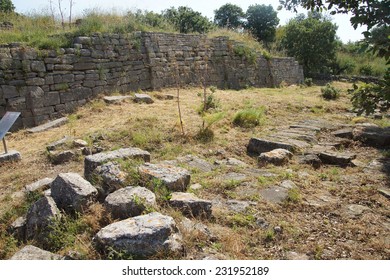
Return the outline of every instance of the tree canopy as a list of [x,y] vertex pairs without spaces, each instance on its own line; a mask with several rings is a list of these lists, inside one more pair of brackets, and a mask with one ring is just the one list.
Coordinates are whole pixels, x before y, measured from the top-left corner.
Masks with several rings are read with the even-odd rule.
[[12,2],[11,0],[0,0],[0,12],[2,12],[9,13],[14,12],[15,8],[15,7]]
[[258,38],[258,40],[265,42],[266,44],[273,41],[275,38],[276,28],[279,23],[279,19],[276,12],[271,5],[261,5],[258,4],[254,5],[250,5],[246,13],[247,22],[245,27],[250,30],[254,36]]
[[303,65],[305,74],[309,76],[318,73],[328,73],[331,65],[335,58],[337,43],[336,36],[337,26],[328,19],[317,13],[309,13],[307,18],[301,14],[294,18],[285,26],[284,35],[281,41],[282,46],[286,51],[289,56],[293,56]]
[[191,32],[205,33],[209,31],[213,26],[213,25],[208,18],[188,7],[181,6],[177,8],[172,7],[166,10],[162,13],[164,17],[174,25],[180,33],[193,33]]
[[240,27],[243,23],[243,20],[245,16],[245,14],[242,9],[242,8],[236,5],[230,4],[229,3],[222,6],[218,9],[214,11],[215,16],[214,18],[214,22],[217,26],[221,27],[225,27],[230,29],[232,28],[236,28]]

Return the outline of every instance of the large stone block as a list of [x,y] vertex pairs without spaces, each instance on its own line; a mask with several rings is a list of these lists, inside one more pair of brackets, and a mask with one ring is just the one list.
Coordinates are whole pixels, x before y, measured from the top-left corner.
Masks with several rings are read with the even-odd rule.
[[118,219],[124,219],[140,215],[148,208],[156,206],[156,197],[154,193],[147,189],[142,187],[127,187],[116,191],[107,196],[104,203],[106,208],[111,214],[113,218]]
[[98,248],[104,251],[108,251],[110,248],[116,251],[139,257],[148,257],[156,254],[181,252],[182,248],[182,239],[180,234],[172,217],[166,216],[155,212],[147,215],[130,218],[107,226],[99,231],[94,238]]
[[294,145],[288,143],[269,140],[257,138],[252,138],[252,140],[251,138],[247,147],[247,152],[251,154],[254,154],[259,155],[262,153],[271,151],[277,149],[284,149],[293,152],[297,149]]
[[59,255],[55,254],[48,251],[43,250],[37,247],[30,245],[23,247],[20,251],[16,252],[11,258],[11,260],[60,260],[64,258]]
[[211,209],[212,205],[211,201],[200,199],[191,193],[174,192],[171,196],[169,203],[172,207],[179,209],[183,214],[192,217],[200,217],[209,218],[212,213]]
[[146,163],[138,168],[139,173],[140,177],[146,187],[147,186],[153,188],[157,186],[165,186],[168,190],[173,191],[186,191],[188,186],[190,182],[191,177],[189,171],[183,168],[177,167],[171,165],[161,164],[154,164]]
[[57,176],[51,185],[51,194],[53,198],[56,202],[59,208],[71,212],[82,212],[88,207],[89,203],[96,199],[98,192],[96,188],[92,186],[89,182],[82,178],[79,174],[75,173],[62,173]]

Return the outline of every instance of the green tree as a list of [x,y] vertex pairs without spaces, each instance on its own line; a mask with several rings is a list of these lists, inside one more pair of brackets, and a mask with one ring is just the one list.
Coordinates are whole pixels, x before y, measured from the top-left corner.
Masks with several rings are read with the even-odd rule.
[[0,12],[2,12],[9,13],[14,12],[15,8],[15,7],[12,2],[11,0],[0,0]]
[[222,6],[218,9],[214,11],[215,16],[214,18],[214,22],[217,26],[221,27],[225,27],[230,29],[235,28],[237,28],[243,25],[243,20],[245,16],[245,15],[241,7],[229,3]]
[[302,14],[293,19],[285,26],[284,35],[281,41],[282,46],[286,51],[289,56],[293,56],[303,65],[305,74],[309,76],[319,73],[325,73],[329,72],[329,68],[336,57],[337,42],[336,37],[337,26],[329,20],[317,13],[310,13],[306,19]]
[[[295,10],[299,6],[309,9],[319,11],[324,10],[330,10],[331,14],[342,13],[352,13],[350,20],[352,25],[355,29],[359,26],[366,26],[368,31],[364,32],[366,44],[372,46],[375,53],[379,56],[385,57],[389,65],[390,63],[390,56],[389,37],[385,38],[381,36],[376,36],[376,28],[384,28],[388,30],[390,23],[390,0],[320,0],[316,1],[312,0],[279,0],[282,6],[290,10]],[[377,108],[384,110],[390,108],[390,68],[387,68],[386,74],[382,80],[375,84],[368,85],[364,84],[360,88],[355,85],[352,91],[352,103],[359,114],[364,112],[368,114],[373,113]]]
[[251,31],[254,36],[258,38],[258,40],[262,41],[266,44],[272,42],[275,38],[276,28],[279,23],[279,19],[276,12],[271,5],[260,5],[250,5],[246,13],[247,22],[246,24],[246,28]]
[[162,13],[165,18],[173,24],[180,33],[195,33],[193,32],[202,33],[206,33],[212,29],[213,25],[208,18],[188,7],[181,6],[177,9],[173,7],[166,10]]

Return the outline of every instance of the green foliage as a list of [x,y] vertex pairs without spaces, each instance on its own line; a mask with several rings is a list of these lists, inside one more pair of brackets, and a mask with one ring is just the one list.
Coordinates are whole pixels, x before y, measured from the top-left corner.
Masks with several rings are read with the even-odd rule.
[[203,124],[199,131],[195,137],[197,139],[205,143],[212,141],[214,138],[214,133],[211,127],[215,124],[223,119],[225,115],[222,111],[217,113],[206,113],[202,114]]
[[305,78],[304,83],[305,85],[309,87],[313,86],[313,79],[311,78]]
[[258,40],[262,41],[267,44],[275,40],[276,28],[279,23],[279,20],[277,16],[277,12],[273,8],[271,5],[261,5],[257,4],[255,5],[250,5],[246,13],[247,22],[246,24],[246,28],[251,31],[253,35],[257,37]]
[[337,89],[329,83],[324,86],[326,87],[321,88],[321,94],[324,99],[329,100],[335,100],[339,97],[340,93],[338,89]]
[[294,188],[288,190],[287,202],[293,203],[297,203],[301,200],[301,196],[299,190],[300,189]]
[[188,7],[181,6],[177,8],[172,7],[162,12],[163,17],[169,21],[170,23],[174,25],[176,29],[181,33],[206,33],[212,29],[213,25],[208,18]]
[[241,45],[236,45],[233,50],[235,54],[241,57],[241,58],[245,58],[250,64],[254,64],[256,63],[257,55],[256,51],[246,45],[243,45],[239,44]]
[[214,11],[215,16],[214,18],[214,22],[217,26],[222,27],[229,29],[237,28],[241,26],[243,23],[243,19],[245,15],[241,7],[238,6],[233,4],[228,3],[222,6],[218,9]]
[[220,108],[220,103],[219,99],[217,99],[213,93],[209,94],[208,94],[205,99],[202,103],[199,109],[199,113],[202,114],[210,110]]
[[63,214],[61,217],[53,219],[51,223],[50,223],[48,227],[50,231],[46,241],[47,245],[51,250],[56,251],[68,247],[72,246],[75,242],[78,234],[83,233],[88,230],[88,226],[79,215],[73,217]]
[[10,13],[14,12],[15,8],[15,7],[12,2],[11,0],[0,0],[0,12],[9,13]]
[[265,107],[261,106],[263,107],[255,108],[249,108],[238,111],[234,116],[233,120],[233,124],[241,127],[248,128],[254,127],[263,124],[265,120]]
[[318,73],[327,73],[330,71],[330,67],[335,59],[337,43],[336,38],[336,34],[337,26],[327,19],[311,12],[306,19],[303,15],[299,15],[288,23],[285,28],[285,33],[281,42],[282,46],[286,51],[288,55],[294,57],[303,65],[305,74],[307,76]]
[[377,84],[372,83],[370,84],[363,83],[359,86],[355,84],[353,85],[353,89],[349,90],[349,92],[352,96],[351,100],[354,108],[359,115],[363,113],[372,114],[377,109],[384,111],[390,107],[390,69],[388,69],[384,79],[383,79]]
[[359,69],[359,73],[366,76],[372,76],[373,74],[373,67],[371,65],[365,64],[367,65],[362,65]]

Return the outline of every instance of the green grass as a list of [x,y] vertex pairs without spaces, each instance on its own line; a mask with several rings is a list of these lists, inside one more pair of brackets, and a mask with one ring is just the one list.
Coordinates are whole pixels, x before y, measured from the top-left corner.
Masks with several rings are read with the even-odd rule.
[[236,113],[233,118],[233,123],[234,125],[246,128],[250,128],[258,126],[264,124],[265,120],[265,107],[261,106],[263,107],[253,108],[249,108],[241,110],[237,112]]

